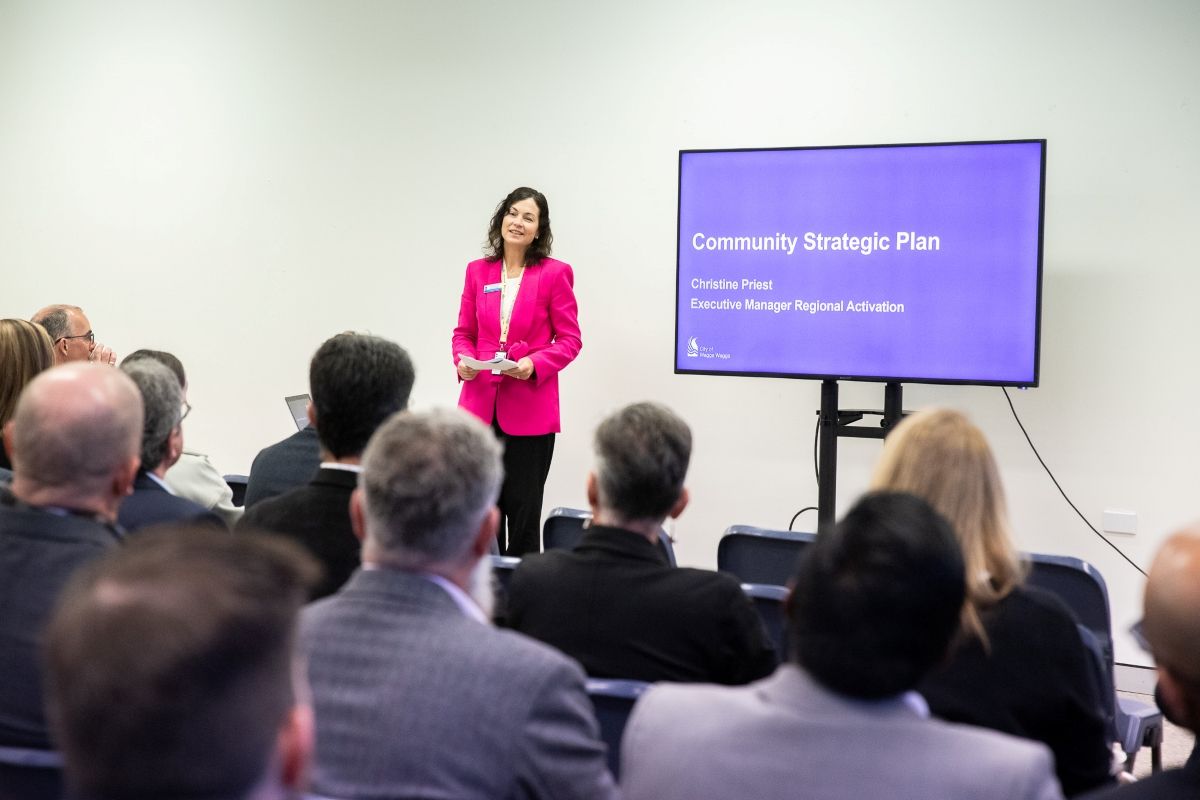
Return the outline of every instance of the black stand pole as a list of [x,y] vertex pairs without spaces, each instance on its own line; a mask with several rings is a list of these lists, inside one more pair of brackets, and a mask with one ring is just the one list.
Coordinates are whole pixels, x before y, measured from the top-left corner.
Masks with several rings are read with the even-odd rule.
[[[819,439],[818,534],[835,522],[836,508],[837,438],[842,437],[883,439],[904,416],[902,405],[902,387],[900,383],[890,382],[885,385],[884,411],[860,410],[838,410],[838,381],[829,379],[822,382],[821,391],[821,407],[819,411]],[[866,415],[882,415],[879,428],[855,427],[852,424],[862,419]]]
[[821,388],[821,404],[819,421],[819,456],[818,515],[818,533],[834,523],[836,498],[837,441],[839,421],[838,398],[838,384],[836,380],[823,380]]

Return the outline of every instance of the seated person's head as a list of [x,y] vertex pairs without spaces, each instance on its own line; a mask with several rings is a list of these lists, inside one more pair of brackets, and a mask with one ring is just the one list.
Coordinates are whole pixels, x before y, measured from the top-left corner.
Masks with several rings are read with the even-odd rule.
[[14,466],[13,494],[32,505],[50,505],[95,513],[114,520],[119,502],[127,493],[138,467],[144,408],[136,386],[122,372],[84,363],[59,366],[38,374],[23,390],[14,415],[5,428],[5,440]]
[[74,796],[98,800],[136,800],[158,798],[247,798],[257,789],[301,786],[311,751],[312,724],[301,669],[293,656],[297,615],[318,568],[293,544],[269,537],[237,537],[214,531],[173,528],[140,536],[80,571],[65,590],[46,632],[46,686],[49,716],[56,741],[64,756],[66,780]]
[[12,418],[21,392],[34,376],[54,365],[52,342],[44,328],[31,322],[15,319],[0,319],[0,429]]
[[55,362],[59,364],[77,361],[88,361],[96,347],[94,334],[87,316],[80,307],[66,304],[55,304],[41,309],[31,318],[31,322],[36,323],[45,328],[51,339]]
[[968,601],[963,610],[963,629],[976,635],[984,635],[979,612],[1004,598],[1023,579],[1023,568],[1010,535],[1004,492],[997,464],[983,432],[959,411],[930,407],[903,420],[888,436],[871,479],[871,490],[909,492],[927,501],[949,521],[962,549],[966,569]]
[[1200,731],[1200,529],[1192,528],[1175,534],[1166,541],[1157,554],[1149,572],[1144,599],[1143,635],[1155,660],[1159,676],[1159,698],[1170,719],[1193,731]]
[[136,385],[142,397],[145,411],[141,450],[142,469],[148,472],[164,472],[177,461],[183,450],[181,423],[183,412],[183,395],[181,386],[175,374],[166,366],[154,359],[143,358],[124,361],[120,368]]
[[363,563],[438,573],[466,586],[484,611],[490,613],[492,603],[488,553],[498,527],[497,500],[502,479],[501,447],[489,427],[460,409],[439,409],[426,412],[403,412],[395,414],[378,429],[364,452],[359,487],[353,494],[350,509],[353,528],[363,541]]
[[596,458],[594,472],[588,477],[588,495],[597,522],[620,526],[641,523],[657,526],[668,516],[678,516],[687,504],[687,494],[684,485],[690,458],[692,440],[689,426],[667,407],[656,403],[644,402],[627,406],[606,418],[595,431],[594,442]]
[[880,699],[911,690],[945,655],[954,634],[964,598],[963,560],[949,524],[923,500],[903,493],[871,493],[862,498],[832,530],[821,533],[800,558],[788,604],[789,627],[794,659],[822,685],[840,694],[863,699]]
[[310,364],[311,418],[323,448],[333,459],[342,459],[361,456],[372,434],[393,413],[407,408],[415,376],[413,364],[406,351],[397,344],[382,338],[365,334],[343,333],[328,339],[315,353]]

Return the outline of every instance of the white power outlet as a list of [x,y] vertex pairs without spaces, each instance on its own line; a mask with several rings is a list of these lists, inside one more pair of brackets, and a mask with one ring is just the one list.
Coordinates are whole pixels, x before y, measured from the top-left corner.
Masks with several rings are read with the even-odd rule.
[[1134,535],[1137,531],[1137,512],[1125,510],[1104,510],[1103,515],[1103,531],[1109,533]]

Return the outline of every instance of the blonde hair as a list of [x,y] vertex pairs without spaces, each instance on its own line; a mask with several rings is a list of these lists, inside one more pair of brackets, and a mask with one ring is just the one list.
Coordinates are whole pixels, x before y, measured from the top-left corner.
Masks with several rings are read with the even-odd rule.
[[1022,582],[1025,570],[1011,539],[1004,494],[995,459],[982,432],[960,412],[932,407],[909,416],[888,436],[871,480],[871,489],[909,492],[927,501],[951,523],[963,552],[966,571],[967,598],[962,614],[962,628],[987,643],[980,613],[1000,601]]
[[18,319],[0,319],[0,426],[4,425],[14,414],[19,396],[26,385],[39,373],[53,365],[54,361],[52,339],[41,325]]

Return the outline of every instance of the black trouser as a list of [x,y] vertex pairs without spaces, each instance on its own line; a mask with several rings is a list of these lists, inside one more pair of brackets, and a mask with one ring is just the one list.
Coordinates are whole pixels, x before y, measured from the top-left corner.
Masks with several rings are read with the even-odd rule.
[[[540,528],[544,486],[550,468],[555,439],[555,433],[532,436],[515,436],[504,433],[494,417],[492,428],[504,446],[503,466],[505,474],[498,503],[501,514],[501,524],[497,535],[500,554],[519,557],[529,553],[538,553],[541,548]],[[505,542],[507,531],[507,548]]]

